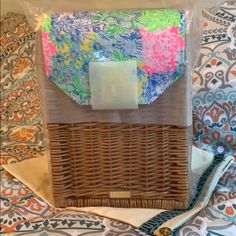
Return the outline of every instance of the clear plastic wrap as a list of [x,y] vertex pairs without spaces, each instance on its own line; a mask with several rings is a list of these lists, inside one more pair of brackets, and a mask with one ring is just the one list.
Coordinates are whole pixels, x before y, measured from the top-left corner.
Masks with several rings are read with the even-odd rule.
[[[180,0],[144,1],[128,0],[120,1],[104,0],[100,1],[92,0],[88,1],[66,1],[60,0],[56,2],[47,1],[24,1],[22,2],[26,16],[34,29],[38,32],[37,39],[38,54],[37,57],[37,68],[39,77],[40,93],[40,98],[43,112],[44,124],[51,123],[67,123],[90,122],[106,122],[135,123],[173,125],[183,127],[190,127],[192,123],[191,94],[191,77],[192,71],[200,50],[202,25],[201,18],[201,11],[203,8],[216,6],[223,2],[219,0],[204,1]],[[114,109],[106,111],[100,111],[92,110],[90,106],[85,106],[79,105],[65,94],[48,79],[47,72],[44,67],[45,51],[43,56],[41,32],[43,25],[49,14],[59,14],[75,12],[105,11],[125,10],[127,9],[176,9],[184,11],[184,36],[186,41],[184,63],[184,71],[182,77],[172,85],[157,99],[150,104],[146,105],[140,104],[137,110],[118,110]],[[196,184],[190,174],[191,187],[190,195],[194,196]],[[191,139],[189,139],[189,149],[191,149]]]

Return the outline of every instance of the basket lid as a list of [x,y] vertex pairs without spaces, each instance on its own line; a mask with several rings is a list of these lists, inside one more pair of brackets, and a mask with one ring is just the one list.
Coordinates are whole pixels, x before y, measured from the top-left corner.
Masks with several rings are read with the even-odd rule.
[[44,57],[45,70],[48,79],[52,81],[69,96],[81,105],[87,105],[91,104],[91,89],[89,83],[89,64],[92,62],[124,62],[134,60],[137,62],[137,88],[138,104],[149,104],[153,102],[172,84],[184,75],[185,51],[185,12],[173,9],[158,9],[156,10],[128,10],[89,12],[56,13],[44,15],[42,29],[42,41]]

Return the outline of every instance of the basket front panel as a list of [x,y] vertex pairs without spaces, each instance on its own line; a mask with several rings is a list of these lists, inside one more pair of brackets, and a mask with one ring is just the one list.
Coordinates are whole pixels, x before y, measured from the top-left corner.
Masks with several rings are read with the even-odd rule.
[[83,206],[90,205],[99,205],[129,207],[134,204],[137,207],[153,207],[157,205],[163,205],[166,200],[169,204],[166,208],[173,207],[174,202],[180,202],[184,203],[188,202],[188,157],[189,129],[171,126],[155,125],[111,123],[79,123],[75,124],[48,124],[50,142],[52,171],[53,179],[53,186],[54,197],[58,204],[75,205]]

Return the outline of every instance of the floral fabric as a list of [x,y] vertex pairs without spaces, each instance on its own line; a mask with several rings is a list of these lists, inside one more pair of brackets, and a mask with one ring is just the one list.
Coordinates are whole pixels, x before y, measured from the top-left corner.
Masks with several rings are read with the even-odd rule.
[[8,14],[1,23],[1,32],[0,55],[1,63],[0,86],[0,90],[1,98],[0,102],[1,138],[1,163],[4,164],[21,161],[27,158],[39,156],[43,151],[43,137],[42,124],[38,94],[38,86],[34,63],[35,59],[35,34],[30,27],[25,21],[25,17],[21,15],[16,16]]
[[90,104],[90,100],[89,73],[88,66],[90,62],[113,61],[126,61],[133,60],[137,61],[138,99],[138,104],[150,104],[158,97],[174,82],[183,75],[184,71],[185,53],[185,32],[184,23],[185,13],[171,9],[163,9],[161,10],[132,10],[128,11],[69,13],[56,13],[44,16],[42,22],[42,42],[44,55],[45,69],[47,77],[78,103],[82,105],[86,105]]

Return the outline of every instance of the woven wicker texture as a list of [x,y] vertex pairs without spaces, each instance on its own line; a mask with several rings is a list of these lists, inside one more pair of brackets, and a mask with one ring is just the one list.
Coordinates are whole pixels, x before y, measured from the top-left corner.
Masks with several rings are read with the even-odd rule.
[[102,123],[78,123],[74,124],[48,124],[48,131],[49,135],[52,177],[54,199],[57,207],[74,206],[82,207],[92,206],[135,207],[172,209],[186,207],[189,202],[189,140],[191,137],[191,128],[172,126],[149,124]]

